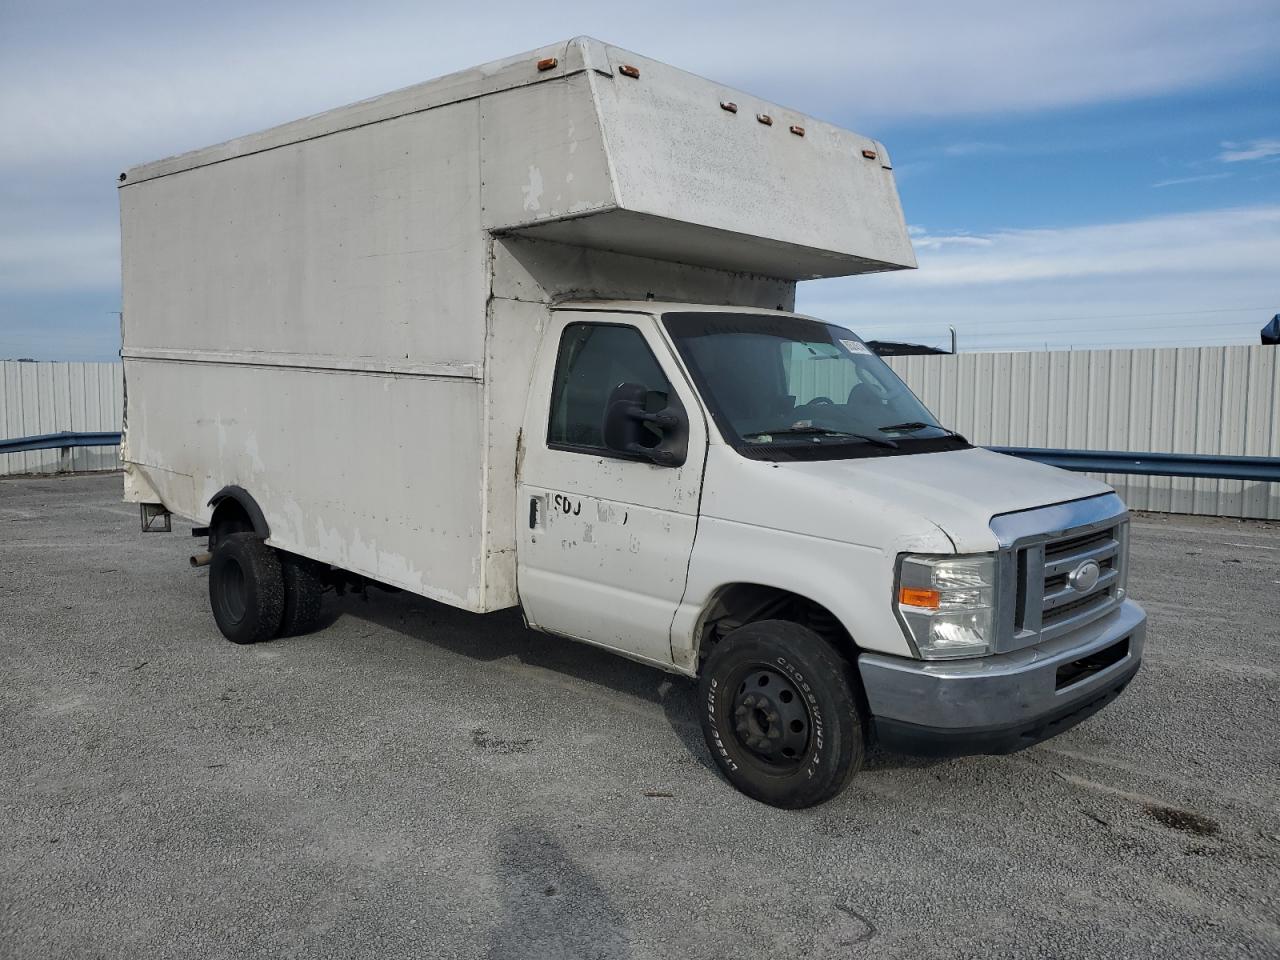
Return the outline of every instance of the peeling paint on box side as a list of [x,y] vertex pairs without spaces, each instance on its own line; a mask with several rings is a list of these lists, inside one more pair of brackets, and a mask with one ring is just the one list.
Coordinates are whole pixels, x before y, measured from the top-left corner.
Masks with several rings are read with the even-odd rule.
[[[152,460],[142,468],[170,510],[200,523],[209,520],[208,499],[228,484],[240,485],[259,503],[271,530],[271,545],[470,610],[482,609],[482,509],[477,477],[481,476],[481,386],[474,380],[345,373],[147,360],[130,362],[130,377],[139,398],[132,409],[140,456]],[[203,411],[204,397],[219,396],[221,410],[210,418]],[[307,410],[307,423],[324,423],[324,432],[299,428],[298,410]],[[437,453],[448,449],[451,470],[441,470]]]

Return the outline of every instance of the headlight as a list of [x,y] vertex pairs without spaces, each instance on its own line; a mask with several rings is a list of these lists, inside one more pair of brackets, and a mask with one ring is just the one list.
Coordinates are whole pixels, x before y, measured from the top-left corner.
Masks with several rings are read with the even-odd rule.
[[921,657],[925,659],[944,659],[981,656],[990,653],[994,627],[996,560],[993,554],[931,557],[909,554],[901,559],[898,583],[897,610]]

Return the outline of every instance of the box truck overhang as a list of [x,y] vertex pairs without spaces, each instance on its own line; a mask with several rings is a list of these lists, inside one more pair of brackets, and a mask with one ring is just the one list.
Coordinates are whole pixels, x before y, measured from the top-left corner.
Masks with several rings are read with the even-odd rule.
[[916,265],[886,150],[874,140],[590,38],[575,39],[204,149],[130,170],[120,178],[122,186],[450,104],[472,102],[479,114],[475,129],[480,143],[458,143],[458,157],[481,157],[482,226],[495,235],[518,235],[692,265],[794,280],[912,268]]

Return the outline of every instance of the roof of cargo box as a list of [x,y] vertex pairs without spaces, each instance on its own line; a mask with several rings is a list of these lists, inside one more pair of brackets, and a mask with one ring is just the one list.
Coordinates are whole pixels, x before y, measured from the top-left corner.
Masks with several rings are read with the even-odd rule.
[[885,148],[876,141],[593,39],[579,37],[181,155],[135,167],[119,177],[123,187],[449,105],[475,100],[479,118],[480,202],[483,227],[496,235],[519,235],[657,259],[795,280],[915,267],[914,257]]

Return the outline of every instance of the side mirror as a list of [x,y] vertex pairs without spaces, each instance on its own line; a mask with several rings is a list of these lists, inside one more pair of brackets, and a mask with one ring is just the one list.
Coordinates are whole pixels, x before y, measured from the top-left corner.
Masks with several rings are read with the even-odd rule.
[[679,467],[687,458],[688,426],[684,411],[677,401],[669,402],[666,394],[659,391],[649,391],[640,383],[624,383],[613,389],[607,404],[602,428],[604,443],[608,449],[646,459],[661,466]]

